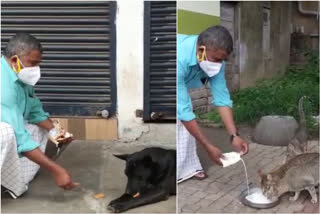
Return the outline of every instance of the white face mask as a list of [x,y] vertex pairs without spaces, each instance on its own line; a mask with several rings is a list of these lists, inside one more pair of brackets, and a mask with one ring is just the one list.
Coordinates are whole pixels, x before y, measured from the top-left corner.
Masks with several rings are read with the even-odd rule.
[[212,62],[205,60],[201,62],[200,61],[199,65],[204,72],[210,77],[212,77],[218,74],[222,66],[222,63],[218,63]]
[[26,67],[22,69],[21,70],[17,75],[18,75],[18,78],[24,83],[33,86],[38,82],[41,76],[40,69],[40,67],[39,66],[36,66],[32,67]]
[[[13,70],[16,72],[19,79],[21,81],[26,84],[33,86],[38,82],[41,76],[40,69],[40,67],[39,66],[29,67],[25,67],[22,63],[20,59],[17,56],[18,62],[17,61],[18,66],[18,70],[17,71],[14,67]],[[21,64],[23,67],[21,70]]]
[[204,50],[201,58],[198,57],[199,63],[200,68],[210,77],[212,77],[218,74],[222,66],[222,63],[210,62],[212,61],[204,60],[204,59],[206,56],[206,50],[204,46]]

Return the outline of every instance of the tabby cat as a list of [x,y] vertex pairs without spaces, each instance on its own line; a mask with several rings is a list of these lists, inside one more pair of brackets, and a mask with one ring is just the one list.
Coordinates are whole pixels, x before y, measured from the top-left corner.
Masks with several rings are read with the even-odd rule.
[[281,196],[284,192],[295,192],[295,195],[289,199],[294,201],[298,199],[299,195],[302,190],[308,190],[311,196],[311,202],[316,204],[317,200],[317,196],[316,192],[315,187],[319,185],[319,153],[305,153],[296,156],[283,165],[277,169],[263,175],[259,169],[259,174],[261,178],[260,184],[264,195],[270,199],[274,200]]
[[308,135],[307,131],[305,114],[303,108],[303,100],[307,97],[305,96],[304,96],[299,99],[298,109],[299,115],[299,126],[295,133],[294,137],[293,138],[289,143],[287,149],[287,153],[286,162],[292,158],[299,154],[301,154],[307,151],[307,145]]

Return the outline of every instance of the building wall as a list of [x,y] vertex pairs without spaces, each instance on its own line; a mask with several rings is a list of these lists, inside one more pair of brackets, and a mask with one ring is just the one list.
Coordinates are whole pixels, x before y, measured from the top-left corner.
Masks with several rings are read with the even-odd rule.
[[[137,0],[131,1],[119,0],[117,3],[116,26],[116,53],[117,51],[116,60],[117,92],[117,112],[115,116],[107,119],[97,117],[89,118],[78,117],[76,118],[58,118],[61,122],[62,126],[69,130],[74,135],[76,139],[89,140],[117,140],[130,142],[140,138],[152,139],[154,143],[175,144],[175,124],[145,124],[141,118],[137,118],[135,113],[137,109],[143,109],[144,91],[144,71],[143,67],[144,51],[144,4],[143,0]],[[167,133],[166,137],[158,133]]]
[[262,77],[264,72],[263,65],[262,45],[263,35],[263,20],[262,7],[260,3],[256,2],[240,2],[240,25],[239,29],[240,39],[240,47],[239,51],[240,61],[240,88],[247,87],[254,84],[256,80]]
[[[292,30],[293,32],[300,31],[305,34],[318,34],[319,32],[319,28],[318,23],[319,25],[319,20],[316,15],[307,15],[300,12],[298,6],[299,5],[297,1],[293,1],[295,2],[292,2],[292,14],[291,18],[292,24]],[[308,11],[315,13],[317,12],[318,5],[317,1],[309,1],[305,2],[300,2],[302,9]]]
[[116,117],[108,118],[110,119],[94,118],[89,118],[76,117],[72,118],[53,118],[51,119],[56,119],[60,121],[61,126],[69,132],[73,134],[74,138],[78,140],[117,140],[118,138],[118,121]]
[[[281,74],[285,72],[285,68],[289,65],[290,43],[291,4],[290,2],[271,2],[267,4],[264,2],[239,2],[240,6],[239,21],[239,46],[240,84],[240,89],[254,85],[260,78],[266,78]],[[263,31],[265,30],[264,26],[268,21],[270,25],[270,31]],[[266,11],[270,11],[270,16],[265,15]],[[269,18],[271,20],[263,20]]]
[[143,0],[127,1],[119,0],[117,3],[116,26],[116,52],[117,104],[116,115],[107,119],[97,117],[95,118],[86,118],[82,117],[74,118],[59,118],[63,127],[66,127],[70,132],[74,134],[76,139],[91,140],[114,140],[119,139],[125,141],[131,141],[136,139],[149,130],[149,125],[144,124],[141,118],[137,118],[135,114],[136,109],[143,109],[143,88],[144,72],[143,67],[144,27],[143,23],[144,13],[144,4]]
[[290,26],[291,22],[291,2],[271,2],[271,21],[270,19],[271,25],[271,35],[270,39],[271,57],[272,57],[271,62],[272,66],[265,71],[265,77],[271,77],[279,74],[283,74],[286,70],[289,64],[290,58],[290,52],[291,30]]
[[177,16],[178,14],[177,20],[178,24],[177,28],[177,32],[181,34],[195,35],[200,33],[207,28],[211,26],[216,25],[220,23],[220,1],[177,1]]
[[143,36],[144,24],[143,26],[144,2],[141,0],[136,0],[134,1],[117,1],[118,7],[116,20],[117,32],[117,101],[118,99],[117,108],[118,128],[119,134],[119,138],[123,140],[132,140],[140,136],[142,132],[147,131],[147,126],[143,123],[142,119],[135,116],[136,109],[143,109],[143,81],[144,77],[143,60],[144,34]]
[[239,7],[237,3],[235,2],[228,2],[224,1],[220,3],[220,16],[221,22],[220,24],[226,28],[230,33],[233,39],[233,52],[228,56],[228,60],[226,61],[225,76],[227,84],[228,89],[231,91],[236,91],[239,89],[240,85],[239,62],[239,49],[239,36],[238,15]]
[[[319,7],[318,2],[314,1],[306,2],[292,2],[291,30],[292,34],[291,39],[291,47],[290,64],[302,64],[306,63],[308,59],[302,52],[307,49],[319,52],[319,19],[315,14],[317,13],[317,8]],[[302,12],[313,13],[314,15],[310,14],[305,14]],[[302,11],[299,10],[299,4],[301,7]]]

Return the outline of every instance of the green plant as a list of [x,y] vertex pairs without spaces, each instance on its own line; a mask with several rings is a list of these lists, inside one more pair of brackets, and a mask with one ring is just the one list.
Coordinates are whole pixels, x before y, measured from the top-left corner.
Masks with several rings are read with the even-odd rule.
[[[311,115],[319,115],[319,65],[318,54],[310,52],[307,52],[309,59],[308,64],[301,66],[294,66],[289,67],[284,75],[280,77],[275,77],[271,79],[259,81],[254,87],[247,88],[231,94],[233,102],[233,110],[236,123],[244,123],[255,124],[263,115],[290,115],[299,120],[297,105],[299,98],[306,95],[309,99],[304,102],[304,107],[308,122],[308,128],[313,134],[318,133],[318,129],[314,124],[314,122],[310,122]],[[216,122],[221,122],[220,118],[217,112],[214,110],[200,117]]]

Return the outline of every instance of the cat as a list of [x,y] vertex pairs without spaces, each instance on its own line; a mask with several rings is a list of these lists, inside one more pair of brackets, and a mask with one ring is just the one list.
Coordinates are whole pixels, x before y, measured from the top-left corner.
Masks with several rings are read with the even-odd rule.
[[298,199],[299,195],[302,190],[308,190],[311,196],[311,203],[317,203],[317,196],[315,187],[319,185],[319,153],[305,153],[296,156],[283,165],[277,169],[265,174],[262,174],[260,169],[258,172],[261,178],[260,183],[263,194],[268,198],[272,200],[276,199],[286,192],[295,192],[294,196],[289,198],[292,202]]
[[294,137],[292,138],[287,147],[287,154],[285,162],[286,162],[297,155],[304,153],[307,151],[307,145],[308,135],[307,131],[305,114],[303,108],[303,100],[307,97],[305,96],[304,96],[299,99],[298,109],[299,115],[299,126],[295,133]]

